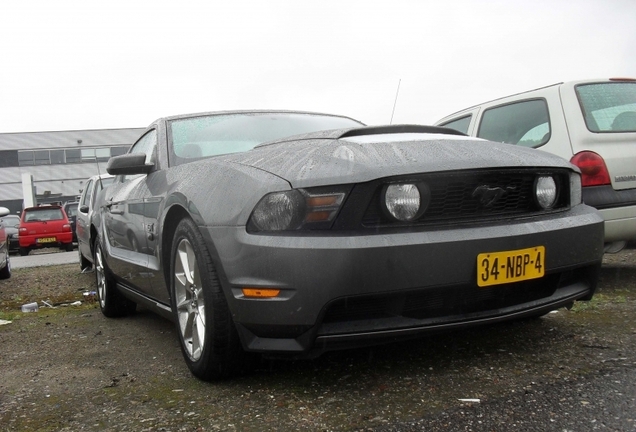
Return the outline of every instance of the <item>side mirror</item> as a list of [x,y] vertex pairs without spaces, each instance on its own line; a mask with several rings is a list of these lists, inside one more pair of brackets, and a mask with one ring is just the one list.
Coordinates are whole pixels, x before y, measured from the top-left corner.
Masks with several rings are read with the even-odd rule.
[[146,174],[152,170],[155,164],[145,164],[146,155],[142,153],[133,153],[131,154],[127,154],[111,157],[108,162],[107,167],[107,172],[112,175],[123,175]]
[[88,205],[84,204],[79,207],[79,211],[82,213],[88,213],[89,209]]

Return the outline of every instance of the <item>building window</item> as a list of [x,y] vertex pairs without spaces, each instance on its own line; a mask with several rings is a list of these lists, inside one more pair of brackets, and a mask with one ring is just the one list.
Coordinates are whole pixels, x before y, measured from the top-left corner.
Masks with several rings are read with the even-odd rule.
[[[107,162],[111,157],[127,153],[129,146],[113,146],[113,147],[78,149],[35,150],[15,151],[11,154],[17,154],[18,159],[16,166],[29,166],[38,165],[61,164],[84,163]],[[6,164],[11,162],[7,159],[5,164],[0,164],[0,166],[12,166]]]
[[64,150],[51,150],[50,153],[50,158],[51,164],[63,164],[65,163],[64,154]]
[[81,150],[77,149],[66,149],[65,152],[66,159],[66,163],[79,163],[81,160]]
[[98,162],[106,162],[109,160],[110,156],[110,148],[101,148],[95,150],[95,155]]
[[110,150],[110,156],[112,157],[120,155],[127,153],[129,146],[119,146],[115,147],[111,147]]
[[34,165],[34,158],[33,151],[19,151],[18,154],[19,165],[22,166],[27,166]]
[[18,156],[18,151],[14,150],[4,150],[0,152],[0,167],[15,167],[20,166]]
[[39,150],[32,152],[34,153],[35,165],[49,165],[50,163],[49,155],[49,151],[47,150]]
[[95,160],[95,149],[82,149],[81,152],[81,161],[84,162],[94,162]]

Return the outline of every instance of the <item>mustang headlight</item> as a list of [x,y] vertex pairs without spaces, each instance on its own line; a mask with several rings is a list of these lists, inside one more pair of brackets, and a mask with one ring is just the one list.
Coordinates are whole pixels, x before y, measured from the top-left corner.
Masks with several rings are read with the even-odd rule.
[[288,191],[271,193],[263,197],[253,210],[247,225],[248,232],[272,231],[283,231],[303,229],[326,229],[330,228],[346,196],[347,187],[326,191],[320,190],[296,189]]
[[541,176],[536,179],[535,184],[535,195],[536,201],[542,209],[549,209],[553,207],[556,201],[558,194],[556,183],[552,176]]
[[398,221],[405,222],[411,221],[419,217],[427,209],[430,198],[430,193],[428,187],[424,184],[418,184],[406,183],[404,184],[391,184],[386,186],[383,191],[382,196],[383,206],[390,217]]
[[257,230],[262,231],[278,231],[296,228],[302,220],[304,213],[304,199],[301,193],[297,190],[273,193],[269,194],[262,198],[255,208],[250,219]]

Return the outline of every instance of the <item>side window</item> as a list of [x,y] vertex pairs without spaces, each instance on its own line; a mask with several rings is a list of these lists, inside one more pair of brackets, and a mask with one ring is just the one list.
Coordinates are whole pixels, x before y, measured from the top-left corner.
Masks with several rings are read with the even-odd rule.
[[[145,162],[147,164],[153,162],[155,158],[156,140],[157,135],[156,130],[153,129],[140,138],[130,149],[129,153],[133,154],[137,154],[141,153],[146,155]],[[122,175],[120,181],[125,182],[134,178],[140,177],[142,175]]]
[[84,205],[89,205],[89,202],[91,194],[92,194],[93,182],[91,179],[86,186],[81,199],[80,204],[80,208]]
[[131,148],[130,153],[142,153],[146,154],[145,164],[152,163],[154,157],[154,153],[156,146],[156,130],[153,129],[147,133],[136,142]]
[[473,115],[469,115],[448,122],[440,125],[441,126],[457,130],[458,131],[467,134],[471,119]]
[[509,104],[488,109],[484,111],[477,136],[488,140],[530,147],[539,147],[548,141],[551,133],[547,103],[544,99],[533,99]]

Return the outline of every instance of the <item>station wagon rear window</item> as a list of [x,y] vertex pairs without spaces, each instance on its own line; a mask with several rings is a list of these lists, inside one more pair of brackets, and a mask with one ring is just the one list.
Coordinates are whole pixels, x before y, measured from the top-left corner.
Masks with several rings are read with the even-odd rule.
[[632,82],[615,82],[592,84],[584,84],[576,86],[576,91],[587,127],[591,132],[636,132],[636,81]]
[[44,208],[42,209],[34,209],[26,212],[24,218],[25,222],[48,221],[58,220],[62,220],[63,218],[62,210],[59,208]]

